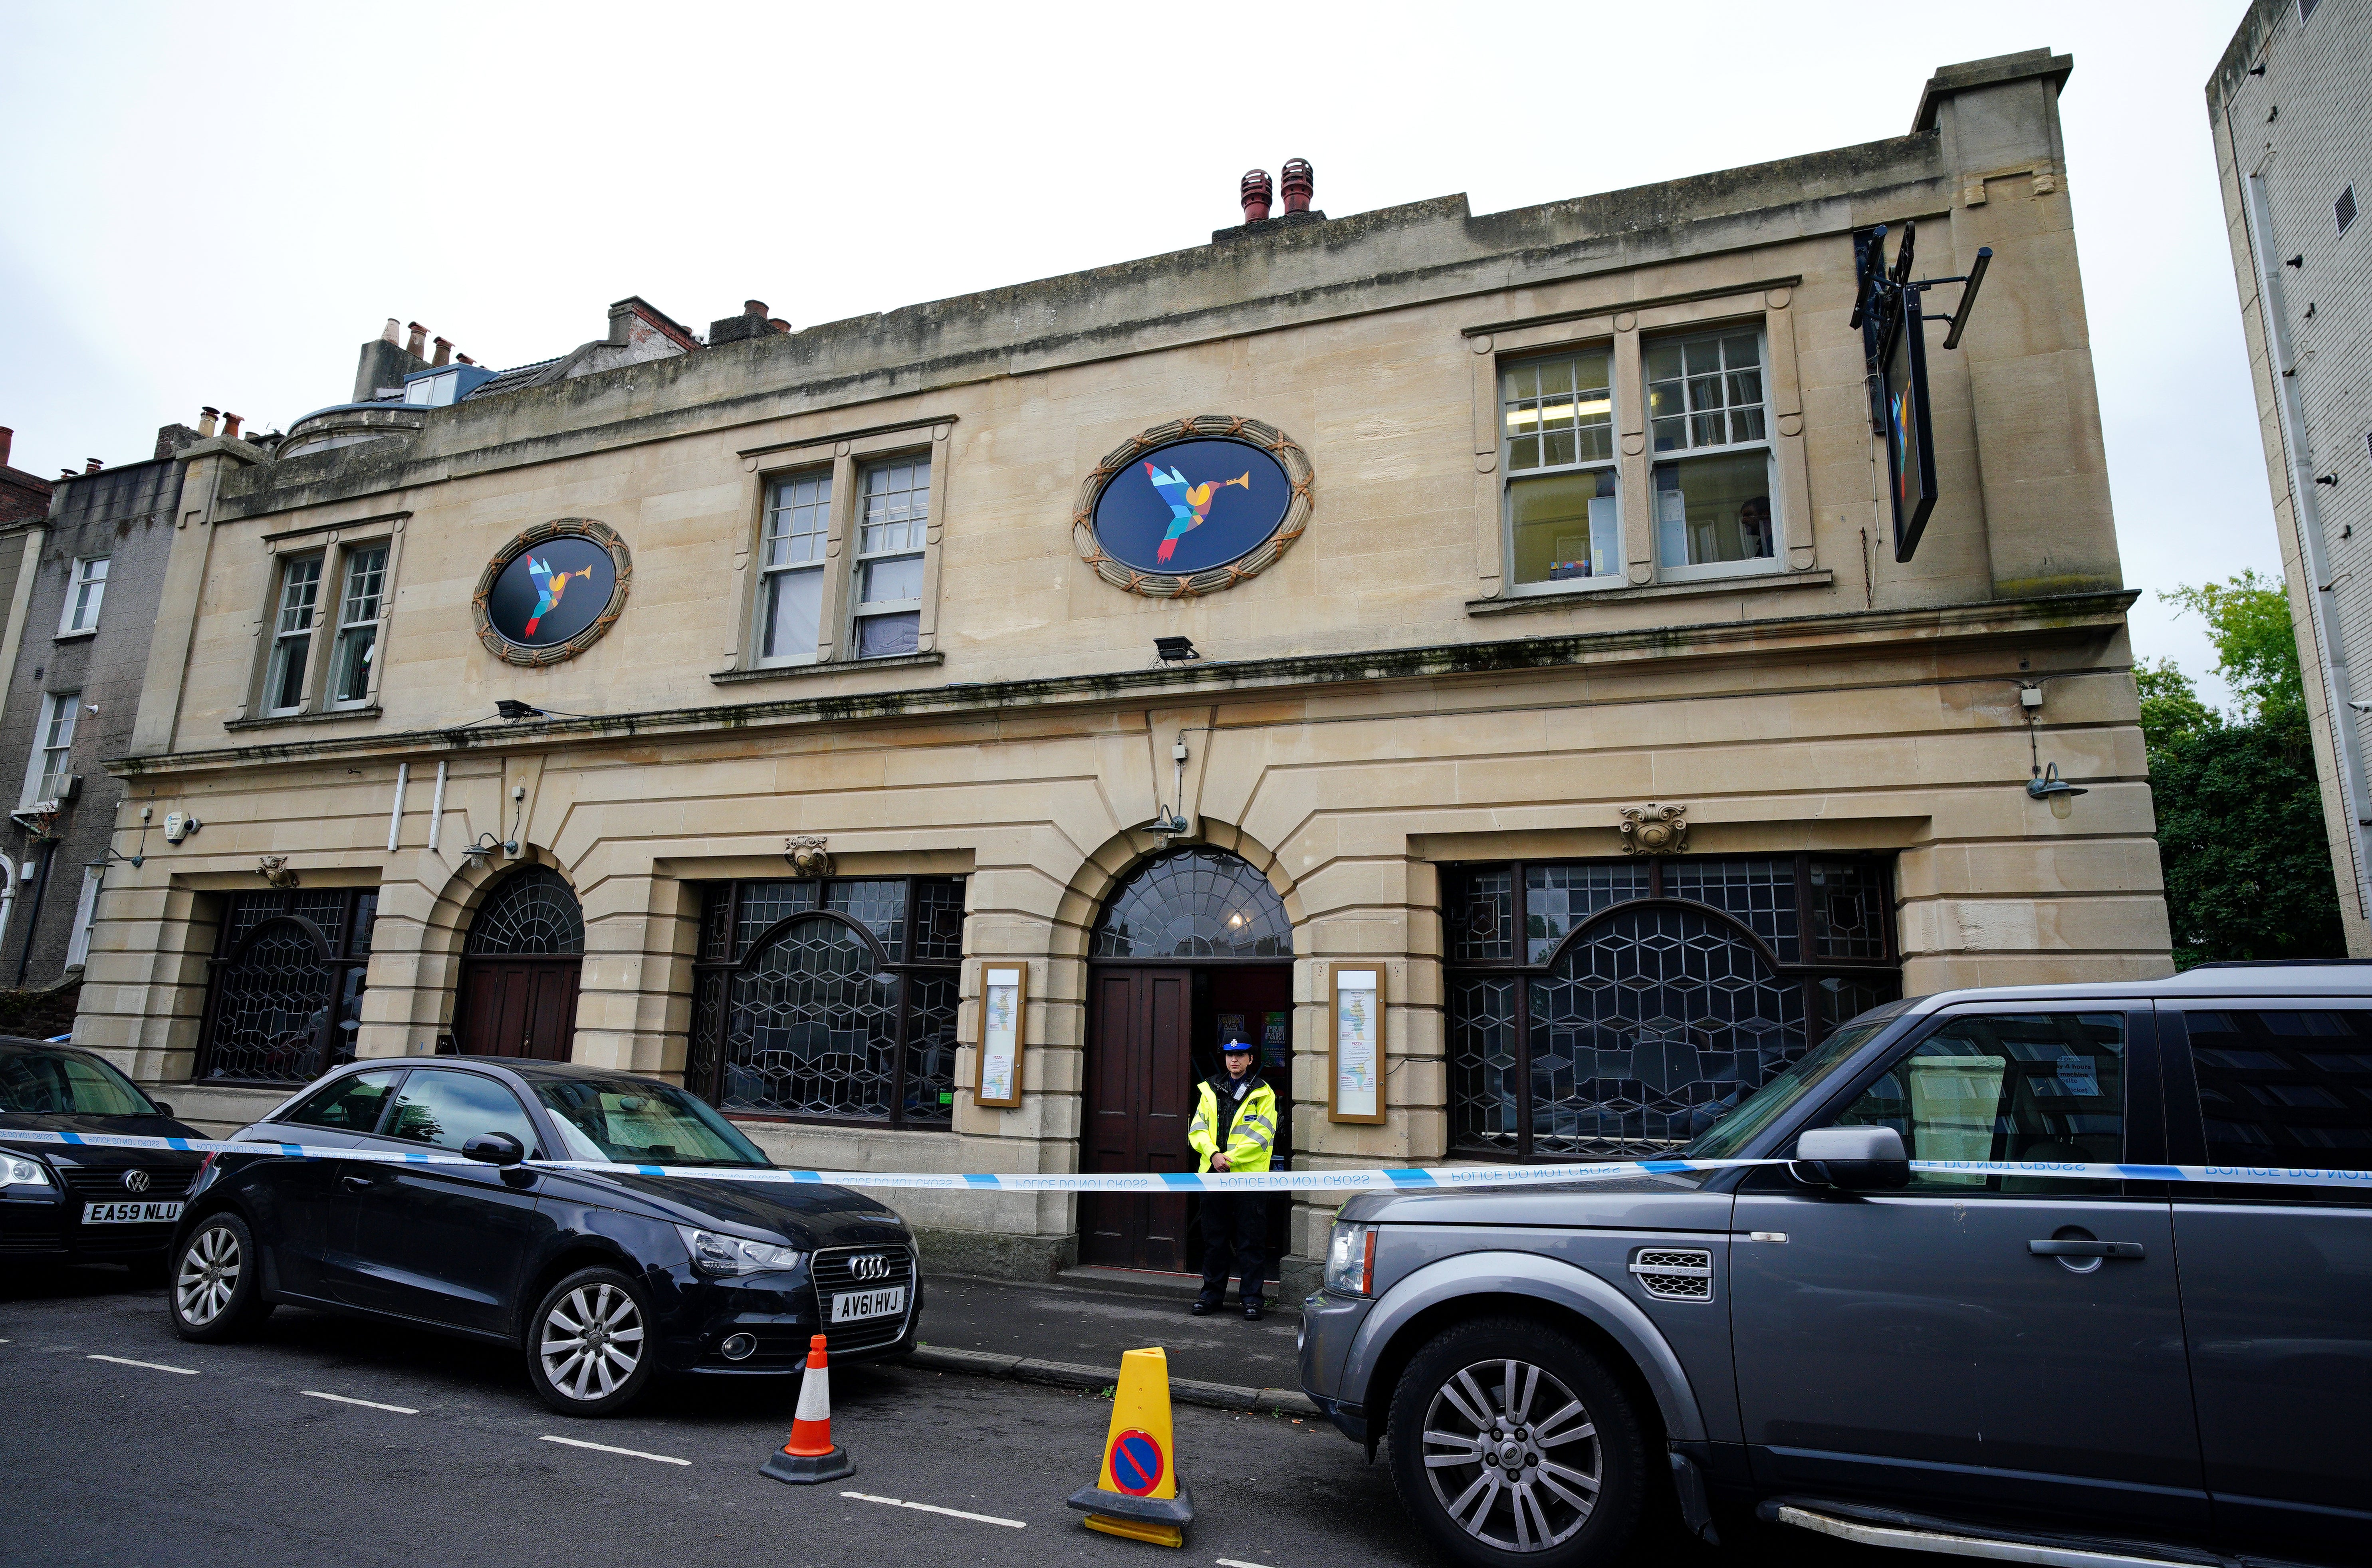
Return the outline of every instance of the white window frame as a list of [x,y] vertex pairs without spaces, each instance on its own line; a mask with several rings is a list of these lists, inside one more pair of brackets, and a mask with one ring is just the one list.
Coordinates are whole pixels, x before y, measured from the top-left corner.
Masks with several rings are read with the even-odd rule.
[[[294,714],[306,711],[317,671],[310,657],[320,619],[320,593],[326,564],[325,553],[318,552],[284,558],[276,574],[269,614],[269,641],[259,707],[268,717]],[[285,682],[285,674],[291,656],[303,660],[296,669],[296,693],[294,702],[283,705],[274,700]],[[298,569],[310,567],[309,589],[300,605],[290,599]]]
[[65,967],[74,968],[87,964],[96,916],[97,898],[103,885],[104,867],[86,865],[84,869],[83,879],[65,958]]
[[[1621,427],[1615,354],[1610,344],[1577,343],[1500,358],[1492,381],[1500,446],[1502,482],[1499,487],[1501,547],[1506,590],[1512,596],[1606,591],[1627,585],[1619,431]],[[1613,481],[1614,533],[1612,571],[1581,577],[1523,583],[1517,581],[1516,498],[1518,486],[1535,479],[1582,474],[1606,474]],[[1517,432],[1522,412],[1541,413],[1546,394],[1511,399],[1506,391],[1509,374],[1560,360],[1580,361],[1602,356],[1606,366],[1605,457],[1582,457],[1583,435],[1601,426],[1575,424],[1576,458],[1566,462],[1541,461],[1520,469],[1516,467],[1518,439],[1539,439],[1545,454],[1548,437],[1536,416],[1524,436]],[[1586,517],[1583,526],[1595,541],[1595,526]],[[1576,389],[1572,395],[1576,401],[1585,394]]]
[[72,747],[80,710],[81,693],[76,691],[46,694],[39,716],[20,798],[20,809],[29,809],[39,804],[58,799],[58,791],[44,792],[43,785],[52,778],[71,777]]
[[[759,549],[760,575],[751,635],[758,667],[779,668],[817,664],[822,657],[831,598],[827,575],[830,569],[835,473],[830,465],[768,476]],[[798,576],[811,577],[815,585],[817,639],[812,645],[768,651],[774,593]],[[802,499],[800,486],[814,488]]]
[[104,554],[74,559],[58,630],[59,637],[89,635],[97,632],[108,580],[110,556]]
[[[857,466],[850,558],[848,656],[851,660],[905,656],[921,650],[925,631],[923,609],[930,589],[929,553],[934,453],[927,447],[918,451],[898,452],[869,459]],[[919,508],[910,504],[905,517],[895,521],[871,522],[874,478],[901,468],[923,470]],[[863,626],[866,621],[907,614],[915,616],[915,646],[895,652],[867,655],[863,650]],[[868,601],[864,598],[869,568],[911,559],[916,580],[915,594],[902,599]],[[902,529],[901,541],[867,551],[866,537],[869,528]],[[911,487],[904,494],[910,497],[917,493]]]
[[[1788,549],[1781,504],[1782,483],[1773,425],[1772,353],[1766,323],[1757,319],[1659,333],[1642,345],[1642,385],[1648,405],[1642,411],[1646,437],[1644,456],[1649,512],[1648,522],[1657,581],[1680,582],[1772,575],[1785,571]],[[1680,560],[1670,560],[1666,552],[1667,533],[1655,481],[1657,470],[1665,464],[1752,452],[1763,454],[1770,554],[1734,562],[1689,563],[1684,538]],[[1750,334],[1755,339],[1759,401],[1750,403],[1727,399],[1733,371],[1725,361],[1719,374],[1724,385],[1724,436],[1734,435],[1730,417],[1744,409],[1759,413],[1761,437],[1695,445],[1693,421],[1705,412],[1686,402],[1679,418],[1686,444],[1674,447],[1659,447],[1652,391],[1657,385],[1650,367],[1655,352],[1669,345],[1679,348]],[[1690,378],[1684,370],[1678,382],[1686,400]]]
[[[378,540],[360,542],[345,549],[341,562],[337,621],[327,674],[327,707],[343,709],[367,706],[376,697],[376,658],[393,559],[392,540]],[[364,662],[360,693],[349,696],[341,692],[351,647],[361,646]],[[376,579],[366,594],[357,594],[356,577],[365,562],[375,554],[378,557],[373,572]]]

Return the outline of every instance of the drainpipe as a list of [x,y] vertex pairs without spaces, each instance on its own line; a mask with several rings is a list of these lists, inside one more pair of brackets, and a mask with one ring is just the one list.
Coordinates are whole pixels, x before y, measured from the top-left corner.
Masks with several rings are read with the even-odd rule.
[[27,927],[15,978],[15,989],[24,989],[29,964],[30,953],[38,929],[38,920],[57,847],[56,842],[43,845],[43,854],[31,899],[27,923]]

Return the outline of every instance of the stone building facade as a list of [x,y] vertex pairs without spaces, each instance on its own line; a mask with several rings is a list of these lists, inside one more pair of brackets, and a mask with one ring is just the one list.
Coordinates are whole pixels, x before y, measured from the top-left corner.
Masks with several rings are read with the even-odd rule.
[[[125,808],[198,814],[205,830],[109,886],[76,1031],[195,1116],[232,1125],[334,1058],[467,1050],[564,1056],[681,1079],[727,1108],[779,1160],[817,1167],[1027,1172],[1176,1167],[1189,1084],[1228,1027],[1260,1036],[1300,1169],[1658,1149],[1688,1136],[1845,1016],[1886,996],[1963,983],[2164,974],[2169,947],[2055,104],[2070,62],[2038,52],[1939,71],[1905,137],[1647,188],[1478,217],[1457,196],[1342,218],[1289,211],[1172,254],[803,331],[753,333],[626,368],[428,410],[414,428],[308,456],[193,447],[125,780]],[[1985,298],[1957,351],[1931,347],[1940,500],[1913,558],[1893,559],[1856,303],[1856,236],[1916,220],[1924,276],[1994,253]],[[1184,1200],[917,1191],[900,1197],[939,1266],[1041,1274],[1074,1260],[1172,1270],[1193,1262]],[[978,1093],[985,1016],[1019,1004],[1014,1092]],[[1326,1214],[1306,1202],[1280,1221],[1302,1278]],[[2090,793],[2045,803],[2024,787],[2044,763]],[[340,649],[367,635],[374,656],[357,683]]]
[[2286,583],[2302,660],[2326,822],[2349,954],[2372,955],[2371,789],[2365,759],[2372,739],[2372,672],[2357,673],[2372,652],[2372,572],[2360,570],[2356,523],[2372,528],[2372,226],[2358,215],[2372,198],[2372,0],[2254,0],[2205,89]]

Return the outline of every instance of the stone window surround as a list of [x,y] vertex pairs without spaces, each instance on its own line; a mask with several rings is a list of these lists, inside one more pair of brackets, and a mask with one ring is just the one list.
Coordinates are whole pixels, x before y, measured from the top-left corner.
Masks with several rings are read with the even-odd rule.
[[[261,541],[270,562],[265,599],[250,630],[259,645],[251,665],[246,698],[224,721],[226,729],[238,730],[339,719],[377,719],[381,713],[380,690],[408,512],[402,512],[293,529],[263,536]],[[381,546],[389,552],[382,578],[378,636],[366,694],[360,702],[336,705],[329,702],[330,681],[348,560],[355,552]],[[318,552],[324,557],[322,586],[309,635],[305,697],[295,712],[268,714],[263,711],[284,563]]]
[[[1800,277],[1786,277],[1462,329],[1473,352],[1473,447],[1476,476],[1475,539],[1479,592],[1468,607],[1470,614],[1492,613],[1552,598],[1561,607],[1624,589],[1573,589],[1560,583],[1516,590],[1508,583],[1499,379],[1503,367],[1543,355],[1611,346],[1620,494],[1628,591],[1660,587],[1690,591],[1736,591],[1801,585],[1790,579],[1816,568],[1800,380],[1790,306]],[[1657,574],[1650,489],[1654,457],[1647,449],[1644,339],[1688,334],[1751,322],[1763,331],[1766,406],[1774,468],[1774,498],[1784,554],[1775,564],[1709,580],[1700,568],[1682,578]]]
[[[936,415],[741,450],[745,470],[755,475],[743,537],[735,552],[735,609],[723,666],[710,677],[719,684],[942,662],[936,636],[953,415]],[[925,535],[924,580],[916,651],[866,659],[854,658],[854,563],[861,498],[859,481],[865,468],[904,456],[927,456],[933,468]],[[801,472],[829,468],[832,479],[818,654],[812,660],[762,660],[762,571],[760,565],[767,510],[774,483]]]

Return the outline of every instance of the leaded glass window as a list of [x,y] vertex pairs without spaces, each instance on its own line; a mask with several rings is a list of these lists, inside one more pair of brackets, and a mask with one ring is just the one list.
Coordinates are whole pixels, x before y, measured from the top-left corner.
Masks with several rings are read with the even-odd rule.
[[582,955],[585,945],[584,923],[579,901],[562,876],[549,867],[530,866],[515,873],[499,883],[471,922],[464,950],[471,956],[561,957]]
[[1211,848],[1186,848],[1161,854],[1134,872],[1107,904],[1094,930],[1090,956],[1099,958],[1271,958],[1293,956],[1291,923],[1281,900],[1262,874],[1238,856]]
[[1442,868],[1446,1001],[1453,1147],[1503,1157],[1582,1159],[1645,1155],[1687,1142],[1845,1019],[1900,994],[1887,863],[1874,857],[1802,855],[1690,856],[1452,865]]
[[378,895],[376,889],[331,889],[235,893],[223,901],[195,1075],[200,1080],[285,1084],[302,1083],[353,1057]]
[[687,1085],[734,1114],[928,1128],[951,1124],[954,1092],[955,1021],[963,937],[964,882],[948,877],[784,878],[709,884],[703,889]]

